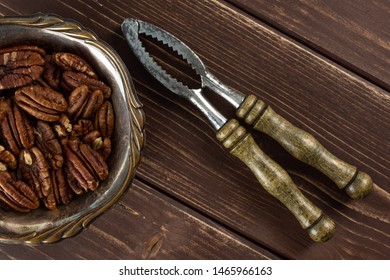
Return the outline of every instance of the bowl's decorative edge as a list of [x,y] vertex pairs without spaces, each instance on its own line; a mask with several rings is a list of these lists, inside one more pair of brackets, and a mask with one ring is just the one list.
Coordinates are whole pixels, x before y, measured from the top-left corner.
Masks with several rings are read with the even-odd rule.
[[[128,188],[135,175],[135,171],[140,161],[142,151],[145,141],[145,133],[144,129],[145,121],[145,116],[140,102],[135,94],[128,94],[129,100],[127,105],[131,116],[129,120],[132,129],[131,138],[130,168],[125,179],[125,183],[117,193],[105,204],[101,207],[92,211],[86,213],[74,221],[65,224],[60,227],[51,228],[41,232],[32,232],[24,235],[14,236],[8,236],[0,235],[0,242],[17,244],[20,243],[34,244],[45,243],[54,243],[64,238],[68,238],[75,235],[90,224],[92,220],[103,213],[119,200]],[[59,32],[80,40],[85,40],[85,43],[92,44],[106,54],[118,68],[122,72],[122,76],[129,76],[127,69],[120,57],[115,55],[115,51],[107,44],[102,41],[91,31],[86,29],[76,22],[51,14],[38,13],[28,16],[10,16],[0,17],[0,25],[8,24],[43,28],[55,32]],[[135,92],[134,86],[130,80],[124,79],[124,86],[125,92]]]

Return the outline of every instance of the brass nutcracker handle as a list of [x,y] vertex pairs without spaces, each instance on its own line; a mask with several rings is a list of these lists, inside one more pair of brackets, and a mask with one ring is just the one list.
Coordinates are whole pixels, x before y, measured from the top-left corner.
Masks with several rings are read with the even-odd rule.
[[222,142],[225,147],[230,150],[230,153],[242,160],[252,171],[262,186],[272,195],[282,202],[291,212],[299,222],[302,227],[307,230],[311,238],[315,241],[327,241],[332,237],[335,231],[335,225],[332,219],[327,216],[316,206],[304,196],[296,186],[286,171],[262,151],[255,142],[252,136],[239,124],[237,120],[233,119],[227,122],[217,133],[217,139]]
[[236,112],[238,117],[244,119],[247,124],[253,125],[253,128],[262,132],[268,135],[278,142],[288,152],[297,159],[310,165],[323,173],[331,179],[340,189],[344,189],[349,196],[354,199],[363,198],[369,193],[373,186],[372,180],[370,176],[363,172],[357,171],[357,168],[341,160],[324,148],[312,135],[293,125],[285,119],[273,111],[270,106],[267,107],[263,101],[259,100],[253,95],[249,95],[244,100]]

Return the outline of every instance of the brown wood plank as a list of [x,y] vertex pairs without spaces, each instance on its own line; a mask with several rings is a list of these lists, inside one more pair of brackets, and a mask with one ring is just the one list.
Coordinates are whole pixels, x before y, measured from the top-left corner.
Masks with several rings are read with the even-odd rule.
[[139,181],[135,180],[130,189],[119,203],[92,223],[90,227],[75,237],[61,241],[57,243],[35,246],[0,244],[0,259],[228,259],[276,259],[276,256],[226,230],[195,212],[170,199]]
[[289,35],[294,37],[366,78],[389,90],[390,86],[390,76],[389,72],[390,64],[390,3],[386,0],[373,1],[357,0],[340,1],[336,0],[309,1],[301,0],[290,1],[276,0],[227,0],[256,17],[268,23]]
[[[51,11],[78,20],[108,42],[121,54],[136,82],[136,88],[144,105],[147,118],[147,143],[138,176],[192,207],[245,236],[285,257],[314,259],[325,258],[369,259],[389,258],[390,237],[388,228],[390,223],[389,166],[389,93],[376,87],[294,41],[221,1],[142,1],[110,1],[88,2],[76,1],[69,4],[52,1],[25,2],[20,0],[3,1],[1,5],[9,7],[17,13],[30,13],[40,11],[39,2],[50,5]],[[119,26],[123,19],[130,16],[140,18],[159,25],[181,38],[201,56],[214,74],[227,84],[242,92],[256,94],[268,102],[287,119],[312,133],[335,154],[360,168],[372,176],[377,186],[369,197],[361,201],[351,201],[321,174],[293,159],[271,140],[256,133],[255,138],[262,148],[286,168],[307,196],[335,220],[338,226],[336,236],[327,244],[313,244],[286,209],[260,188],[250,172],[240,162],[228,155],[220,146],[206,120],[187,103],[176,98],[146,74],[131,53],[121,35]]]

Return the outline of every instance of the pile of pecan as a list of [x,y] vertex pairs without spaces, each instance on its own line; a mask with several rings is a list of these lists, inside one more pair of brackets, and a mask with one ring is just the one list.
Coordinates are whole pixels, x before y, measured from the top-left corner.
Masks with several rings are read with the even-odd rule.
[[48,209],[54,209],[59,205],[69,203],[74,197],[96,189],[101,181],[106,179],[109,173],[107,161],[111,151],[111,139],[114,127],[114,112],[110,100],[111,88],[101,81],[90,65],[81,57],[72,53],[60,52],[49,53],[40,47],[28,45],[0,49],[0,207],[25,212],[38,208],[42,203]]

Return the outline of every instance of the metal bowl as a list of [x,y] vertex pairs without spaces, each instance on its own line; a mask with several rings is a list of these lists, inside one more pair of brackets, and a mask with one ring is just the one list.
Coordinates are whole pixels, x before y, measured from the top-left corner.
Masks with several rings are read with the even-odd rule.
[[73,52],[85,58],[93,67],[101,79],[112,87],[112,101],[115,113],[115,129],[112,141],[112,153],[108,161],[110,168],[110,175],[99,187],[95,192],[89,192],[73,200],[69,205],[59,206],[56,210],[38,209],[28,213],[0,210],[0,241],[7,243],[27,243],[34,244],[55,242],[75,235],[87,226],[92,220],[105,211],[121,198],[130,185],[134,177],[136,168],[139,162],[144,142],[144,114],[135,92],[131,78],[125,65],[116,52],[108,45],[102,41],[92,32],[84,28],[76,22],[50,14],[36,14],[29,16],[0,18],[0,48],[9,46],[25,44],[34,44],[49,50]]

